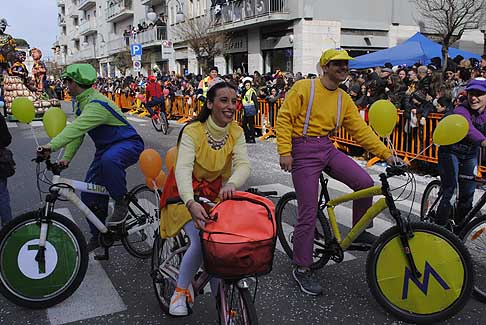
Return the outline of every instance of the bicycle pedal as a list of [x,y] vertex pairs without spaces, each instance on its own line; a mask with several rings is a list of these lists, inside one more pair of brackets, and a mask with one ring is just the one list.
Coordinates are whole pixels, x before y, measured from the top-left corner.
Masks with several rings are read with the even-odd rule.
[[102,255],[95,255],[94,258],[96,260],[108,260],[109,258],[109,248],[105,247],[104,254]]
[[361,243],[359,244],[351,244],[347,250],[352,251],[369,251],[371,249],[372,245],[368,244]]

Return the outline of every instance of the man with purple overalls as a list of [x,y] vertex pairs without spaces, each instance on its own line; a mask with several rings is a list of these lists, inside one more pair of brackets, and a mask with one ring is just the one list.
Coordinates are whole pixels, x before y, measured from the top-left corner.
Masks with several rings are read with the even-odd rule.
[[[329,135],[339,127],[343,126],[362,147],[391,164],[394,163],[394,158],[378,137],[364,121],[350,96],[337,86],[348,76],[348,60],[352,59],[345,50],[329,49],[322,54],[319,63],[323,73],[320,79],[307,79],[296,82],[288,93],[279,112],[277,120],[277,143],[281,169],[291,172],[298,203],[298,220],[294,229],[293,246],[293,261],[296,267],[293,271],[293,276],[303,292],[313,295],[322,294],[322,287],[311,270],[313,243],[318,204],[319,175],[325,169],[330,176],[342,182],[355,191],[375,185],[366,171],[349,157],[334,147]],[[372,203],[372,197],[353,201],[353,226],[357,223]],[[354,242],[370,244],[377,238],[365,230]]]
[[[52,139],[50,143],[43,146],[46,156],[64,147],[65,151],[62,159],[59,163],[67,167],[82,143],[87,132],[95,144],[96,150],[95,155],[86,175],[85,182],[98,184],[105,187],[115,202],[113,213],[106,222],[107,227],[116,227],[125,221],[128,211],[128,204],[125,198],[127,192],[126,185],[126,169],[137,162],[144,147],[143,141],[137,132],[128,122],[116,104],[91,87],[96,80],[97,76],[95,69],[89,64],[71,64],[61,76],[68,88],[70,94],[75,100],[75,111],[76,117],[71,124],[67,125],[62,132]],[[89,193],[81,193],[81,199],[95,214],[102,222],[106,219],[108,211],[108,197]],[[99,246],[98,237],[99,230],[90,223],[92,237],[88,244],[89,252]]]

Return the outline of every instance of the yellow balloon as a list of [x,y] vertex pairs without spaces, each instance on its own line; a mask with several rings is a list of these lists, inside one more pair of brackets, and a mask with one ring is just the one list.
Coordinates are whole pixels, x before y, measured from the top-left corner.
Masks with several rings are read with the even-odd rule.
[[18,97],[13,100],[11,107],[12,111],[12,113],[17,119],[19,121],[23,123],[30,123],[35,117],[35,110],[33,102],[26,97]]
[[468,122],[464,116],[457,114],[454,114],[447,116],[440,121],[436,127],[433,133],[433,143],[440,145],[450,145],[458,142],[462,140],[467,134],[469,130],[469,126]]
[[394,104],[387,100],[378,100],[372,104],[368,115],[370,124],[377,134],[382,137],[386,137],[390,135],[395,127],[397,122],[397,110]]
[[62,109],[58,107],[51,107],[48,111],[44,113],[43,120],[44,129],[48,135],[51,139],[58,135],[66,126],[66,115]]

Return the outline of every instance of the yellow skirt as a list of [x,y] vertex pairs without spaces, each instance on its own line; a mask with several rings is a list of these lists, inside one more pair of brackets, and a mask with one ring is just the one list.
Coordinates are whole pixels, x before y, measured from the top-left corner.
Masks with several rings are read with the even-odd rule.
[[183,203],[178,204],[170,204],[165,207],[161,210],[160,221],[160,237],[165,238],[173,237],[179,233],[182,228],[188,221],[192,220],[191,214],[187,208]]

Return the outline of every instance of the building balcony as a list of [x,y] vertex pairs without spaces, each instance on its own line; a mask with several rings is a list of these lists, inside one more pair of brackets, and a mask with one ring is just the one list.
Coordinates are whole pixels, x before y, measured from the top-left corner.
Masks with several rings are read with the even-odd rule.
[[129,50],[129,41],[124,38],[126,37],[117,37],[107,42],[106,47],[107,47],[107,51],[109,55],[124,51],[125,50]]
[[147,6],[154,6],[162,4],[166,1],[164,0],[141,0],[141,4]]
[[60,26],[64,26],[66,25],[66,21],[64,16],[59,16],[58,19],[58,25]]
[[57,0],[57,6],[61,7],[65,6],[65,1],[63,0]]
[[116,22],[121,21],[134,16],[134,13],[132,5],[132,0],[111,0],[105,12],[106,20],[113,23]]
[[261,1],[253,0],[244,0],[240,2],[231,2],[222,6],[218,11],[215,6],[210,9],[211,18],[213,19],[213,26],[208,30],[211,32],[233,30],[233,29],[248,28],[248,25],[266,25],[277,22],[281,22],[290,20],[288,5],[288,0],[265,0]]
[[77,53],[79,54],[78,57],[80,60],[85,60],[92,59],[96,58],[95,54],[95,50],[92,44],[89,44],[84,47]]
[[96,6],[96,1],[94,0],[80,0],[78,6],[78,10],[86,10],[95,6]]
[[140,44],[144,47],[156,46],[160,46],[162,40],[167,40],[167,26],[163,26],[157,27],[140,32],[129,38],[129,44]]
[[96,19],[91,19],[86,21],[85,21],[79,25],[79,31],[80,35],[89,35],[97,33]]

